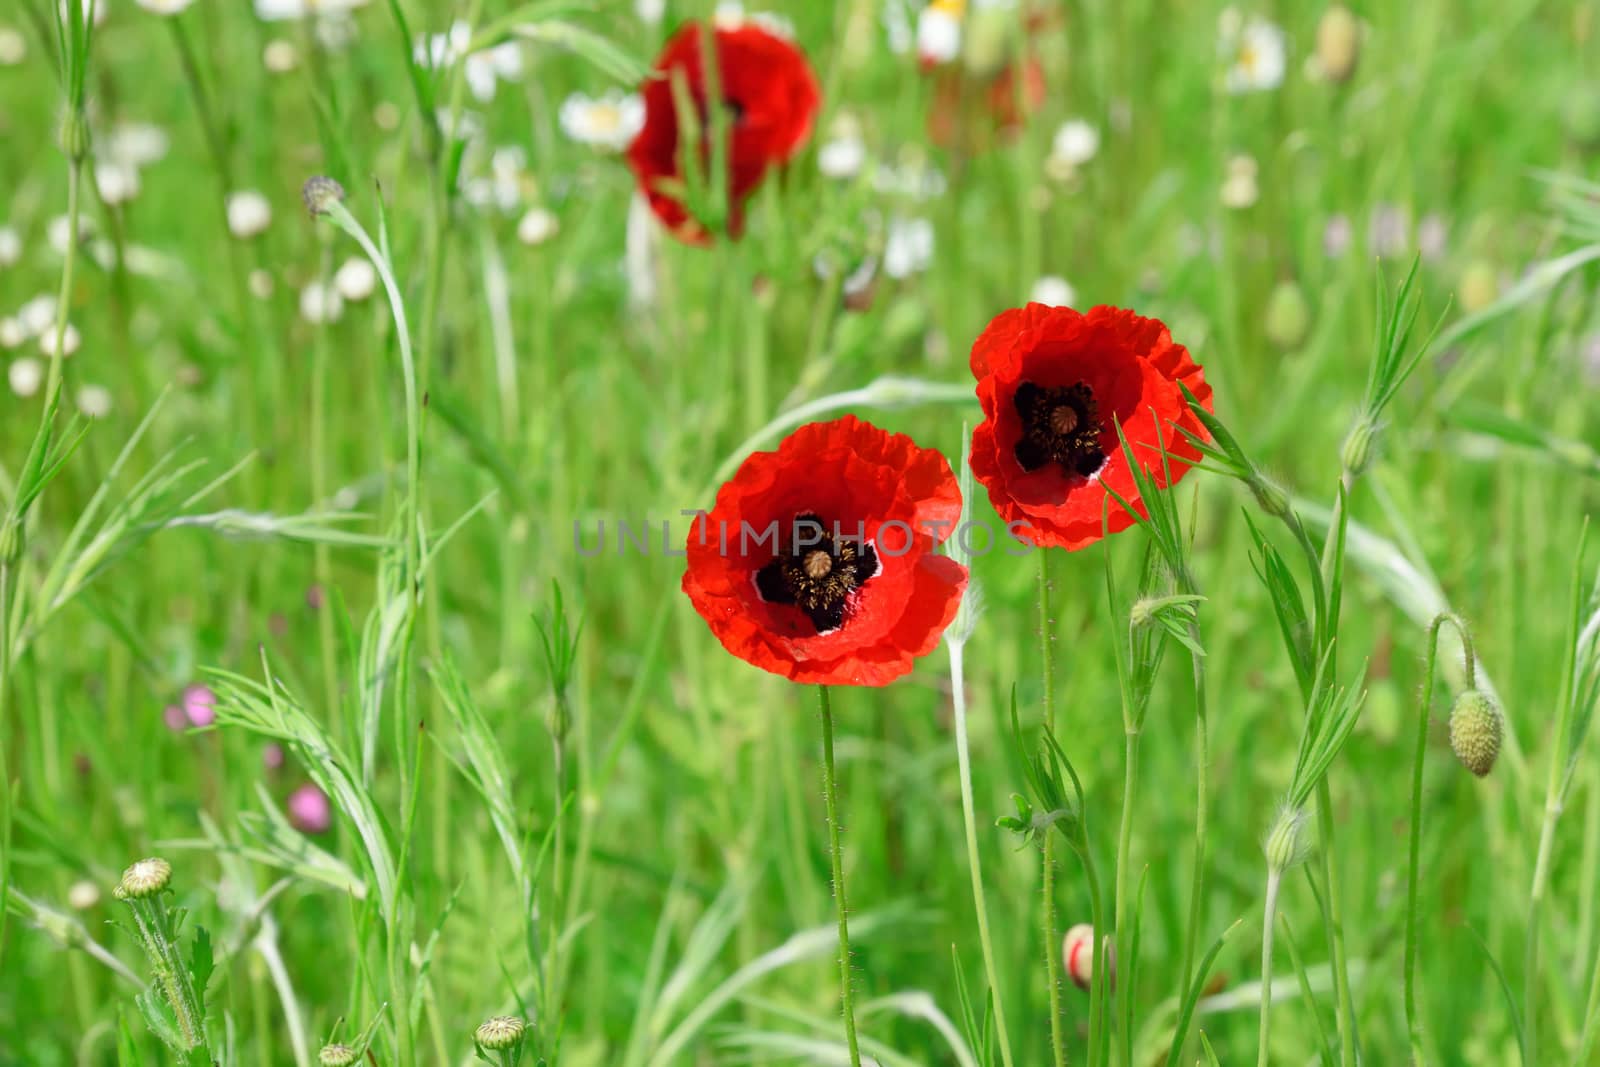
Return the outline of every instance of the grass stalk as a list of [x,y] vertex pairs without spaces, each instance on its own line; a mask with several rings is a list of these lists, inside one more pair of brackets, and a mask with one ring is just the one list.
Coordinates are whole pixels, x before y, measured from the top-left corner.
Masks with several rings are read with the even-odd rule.
[[830,694],[827,686],[818,686],[819,706],[822,730],[824,794],[828,825],[834,899],[836,903],[838,930],[841,1010],[852,1067],[862,1067],[857,1038],[852,988],[846,893],[843,870],[835,776],[834,733]]

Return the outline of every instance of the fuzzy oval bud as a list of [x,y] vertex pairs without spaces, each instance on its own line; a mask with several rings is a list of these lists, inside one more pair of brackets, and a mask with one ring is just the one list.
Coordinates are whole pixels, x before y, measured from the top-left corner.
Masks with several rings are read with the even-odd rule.
[[492,1051],[513,1049],[521,1044],[526,1034],[526,1025],[522,1019],[508,1016],[498,1016],[489,1019],[479,1026],[474,1034],[476,1042],[481,1048]]
[[1308,333],[1311,317],[1311,309],[1302,289],[1294,281],[1284,280],[1275,285],[1268,298],[1265,314],[1264,331],[1267,338],[1278,349],[1287,351],[1299,348]]
[[1357,19],[1349,9],[1341,4],[1335,4],[1325,11],[1317,26],[1316,39],[1316,58],[1322,74],[1332,81],[1343,82],[1352,75],[1357,64],[1361,43],[1361,28]]
[[1280,519],[1289,514],[1290,508],[1289,500],[1284,490],[1269,478],[1256,470],[1247,484],[1258,505],[1264,513]]
[[1269,870],[1280,874],[1304,861],[1309,851],[1309,845],[1305,832],[1307,814],[1304,810],[1285,807],[1279,814],[1267,838],[1264,848]]
[[61,150],[68,158],[76,162],[84,159],[88,156],[90,141],[87,123],[82,113],[69,109],[63,114],[58,131],[58,139]]
[[313,216],[325,214],[334,203],[342,201],[345,197],[345,191],[341,184],[332,178],[320,175],[309,178],[302,187],[302,199],[309,213]]
[[1488,696],[1476,689],[1469,689],[1460,694],[1453,705],[1449,720],[1449,732],[1451,747],[1460,763],[1478,777],[1484,777],[1492,770],[1497,758],[1503,737],[1503,719],[1500,710]]
[[1370,462],[1375,428],[1370,420],[1363,416],[1352,428],[1343,445],[1341,456],[1343,467],[1351,476],[1358,476],[1366,470]]
[[153,897],[165,890],[171,882],[172,866],[164,859],[153,857],[138,861],[126,869],[113,894],[119,900],[135,900]]
[[350,1046],[336,1043],[324,1046],[319,1053],[318,1062],[321,1067],[352,1067],[358,1062],[360,1055],[358,1051]]
[[[1088,990],[1093,978],[1093,953],[1094,930],[1092,924],[1078,923],[1068,930],[1063,941],[1063,962],[1066,973],[1079,988]],[[1106,940],[1105,957],[1108,965],[1109,985],[1115,987],[1115,956],[1113,947],[1108,936]]]

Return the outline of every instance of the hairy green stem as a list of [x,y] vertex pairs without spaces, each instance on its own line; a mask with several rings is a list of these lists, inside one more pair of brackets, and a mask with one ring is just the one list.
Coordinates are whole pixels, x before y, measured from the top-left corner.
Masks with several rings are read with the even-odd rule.
[[[1127,878],[1130,864],[1133,802],[1136,794],[1138,771],[1138,754],[1141,728],[1130,723],[1125,726],[1125,758],[1123,800],[1119,832],[1114,891],[1114,928],[1118,941],[1118,957],[1126,967],[1131,967],[1131,918],[1128,913]],[[1123,1067],[1131,1067],[1133,1062],[1132,999],[1130,983],[1124,981],[1116,991],[1122,1050],[1120,1061]]]
[[1282,871],[1276,868],[1269,868],[1263,911],[1263,939],[1261,973],[1261,986],[1258,1028],[1258,1067],[1267,1067],[1269,1059],[1270,1013],[1272,996],[1273,944],[1278,895],[1281,881]]
[[823,783],[828,826],[834,896],[837,910],[841,991],[841,1010],[852,1067],[862,1067],[856,1032],[851,976],[846,894],[843,871],[835,777],[833,721],[829,691],[826,686],[818,686],[823,746]]
[[[985,969],[993,1004],[1003,1063],[1010,1067],[1012,1059],[1001,993],[1001,985],[991,938],[976,829],[964,681],[964,646],[958,642],[950,642],[948,648],[953,699],[957,752],[969,873]],[[1047,907],[1047,915],[1053,914],[1053,909]],[[1047,860],[1046,873],[1051,870]]]
[[[1207,838],[1208,806],[1208,722],[1204,659],[1198,652],[1191,651],[1193,683],[1195,693],[1196,725],[1195,729],[1197,802],[1196,806],[1194,863],[1187,925],[1181,964],[1182,990],[1187,998],[1191,986],[1199,932],[1204,920],[1204,884]],[[1198,626],[1190,622],[1190,636],[1195,647],[1199,647]]]
[[[1042,850],[1042,877],[1046,973],[1050,1014],[1052,1059],[1056,1067],[1066,1067],[1061,995],[1060,962],[1061,944],[1056,919],[1054,884],[1055,860],[1054,834],[1046,834]],[[1055,730],[1054,632],[1050,601],[1049,549],[1042,547],[1036,550],[1038,561],[1039,632],[1044,705],[1043,718],[1045,728],[1053,734]],[[1009,1050],[1002,1028],[1001,1046],[1003,1053]]]

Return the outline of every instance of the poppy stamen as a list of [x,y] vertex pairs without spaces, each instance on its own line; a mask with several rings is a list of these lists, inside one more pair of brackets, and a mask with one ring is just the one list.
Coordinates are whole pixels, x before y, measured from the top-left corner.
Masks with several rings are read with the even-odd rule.
[[871,544],[828,532],[830,527],[813,513],[798,515],[793,524],[795,534],[802,530],[807,532],[757,572],[753,579],[760,597],[770,603],[796,606],[805,613],[819,635],[831,632],[843,625],[848,598],[880,571],[877,556]]
[[1098,418],[1098,409],[1092,390],[1083,382],[1063,387],[1043,387],[1031,382],[1022,382],[1014,394],[1015,408],[1022,422],[1023,435],[1015,447],[1016,460],[1024,470],[1031,472],[1051,463],[1058,464],[1067,475],[1087,478],[1098,472],[1107,458],[1100,444],[1102,428]]

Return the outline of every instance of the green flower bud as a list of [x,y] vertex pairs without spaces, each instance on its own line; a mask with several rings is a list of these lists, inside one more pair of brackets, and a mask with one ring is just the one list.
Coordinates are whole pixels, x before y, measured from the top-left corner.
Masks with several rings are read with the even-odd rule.
[[1267,838],[1264,849],[1270,870],[1280,874],[1305,860],[1310,850],[1310,843],[1305,830],[1307,815],[1305,810],[1285,807],[1280,812]]
[[318,1062],[321,1067],[352,1067],[359,1061],[360,1053],[355,1049],[345,1044],[331,1044],[323,1047],[319,1053]]
[[314,176],[305,182],[302,189],[302,200],[311,215],[316,216],[327,213],[332,204],[342,201],[345,197],[345,190],[339,182],[327,176]]
[[1298,348],[1304,341],[1309,329],[1311,314],[1309,305],[1301,288],[1294,281],[1281,281],[1273,288],[1267,303],[1264,328],[1267,339],[1276,347],[1286,351]]
[[1488,696],[1473,688],[1460,694],[1453,705],[1449,720],[1449,731],[1451,747],[1460,763],[1478,777],[1484,777],[1493,769],[1503,738],[1503,717],[1500,710]]
[[475,1033],[475,1041],[481,1048],[493,1051],[508,1050],[518,1047],[524,1040],[526,1033],[526,1025],[522,1019],[508,1016],[497,1016],[486,1021],[478,1027]]
[[1262,511],[1269,515],[1280,519],[1289,514],[1290,509],[1289,500],[1283,489],[1257,470],[1247,484]]
[[114,896],[119,900],[138,900],[153,897],[164,891],[170,883],[172,868],[166,860],[152,857],[140,860],[127,868],[114,891]]
[[1361,26],[1349,9],[1338,3],[1326,10],[1318,24],[1316,36],[1316,58],[1322,73],[1331,81],[1342,82],[1348,79],[1353,73],[1358,61],[1361,43]]
[[58,131],[59,145],[64,154],[73,161],[80,161],[88,156],[90,144],[90,137],[86,120],[81,112],[69,110],[63,114]]
[[1363,417],[1351,430],[1343,445],[1341,458],[1344,469],[1353,476],[1359,475],[1365,471],[1370,462],[1375,428],[1369,419]]

